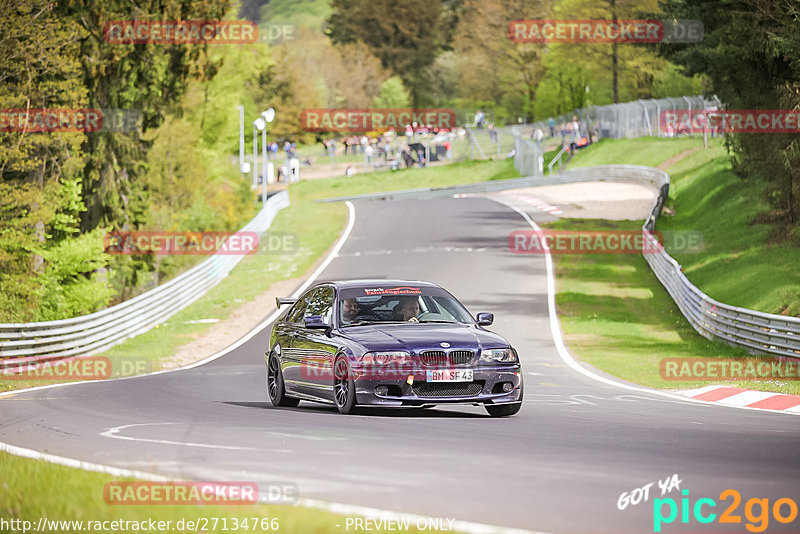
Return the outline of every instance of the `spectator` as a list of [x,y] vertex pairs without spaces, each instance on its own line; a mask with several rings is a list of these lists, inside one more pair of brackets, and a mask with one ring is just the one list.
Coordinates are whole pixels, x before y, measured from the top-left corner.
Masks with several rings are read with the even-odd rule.
[[551,138],[555,136],[555,120],[551,117],[550,117],[547,122],[548,128],[549,126],[550,136]]
[[406,168],[409,168],[413,166],[414,160],[411,149],[408,145],[404,145],[401,152],[401,156],[405,164]]
[[562,122],[560,127],[561,141],[561,147],[565,146],[566,142],[566,137],[568,133],[567,125],[563,122]]
[[452,146],[449,140],[446,140],[443,144],[446,150],[446,156],[448,160],[452,160],[452,154],[451,150]]
[[480,109],[476,111],[474,119],[474,123],[477,128],[477,129],[482,130],[483,128],[483,124],[485,117],[484,113]]
[[345,173],[347,177],[351,177],[356,174],[356,170],[354,166],[354,165],[351,164],[347,166],[346,171]]
[[360,149],[362,154],[364,154],[366,150],[366,146],[370,143],[369,142],[368,138],[364,135],[360,138]]
[[417,156],[417,160],[419,167],[426,167],[427,162],[425,157],[425,153],[423,149],[420,149],[416,151]]
[[373,154],[373,148],[371,144],[367,144],[365,148],[364,147],[364,152],[367,166],[369,166],[371,163],[372,158]]
[[489,134],[490,140],[496,144],[498,142],[498,138],[497,131],[494,126],[492,122],[487,124],[487,129]]
[[541,143],[544,136],[543,132],[540,128],[536,128],[533,134],[533,137],[540,151],[542,149],[542,145]]

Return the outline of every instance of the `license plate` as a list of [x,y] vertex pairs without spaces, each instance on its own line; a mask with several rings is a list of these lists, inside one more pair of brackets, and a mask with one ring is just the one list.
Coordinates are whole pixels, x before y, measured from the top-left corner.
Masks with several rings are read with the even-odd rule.
[[460,369],[458,370],[430,370],[426,371],[426,380],[429,382],[473,382],[473,370],[469,369]]

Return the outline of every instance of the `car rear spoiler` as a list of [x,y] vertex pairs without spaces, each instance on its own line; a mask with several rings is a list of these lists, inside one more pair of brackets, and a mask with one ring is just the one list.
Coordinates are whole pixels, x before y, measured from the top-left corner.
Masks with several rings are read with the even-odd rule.
[[299,299],[295,298],[285,298],[277,297],[276,300],[276,304],[279,309],[282,305],[289,304],[294,304]]

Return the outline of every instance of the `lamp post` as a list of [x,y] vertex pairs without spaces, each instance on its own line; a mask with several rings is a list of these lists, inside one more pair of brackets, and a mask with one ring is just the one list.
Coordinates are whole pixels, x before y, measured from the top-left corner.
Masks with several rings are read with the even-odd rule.
[[[255,159],[254,170],[254,177],[257,172],[258,163],[257,158],[258,151],[257,150],[257,139],[256,130],[264,132],[264,136],[262,144],[265,144],[266,122],[262,117],[258,117],[254,122],[254,155]],[[264,171],[263,180],[263,184],[262,201],[264,200],[266,188],[266,174]],[[264,163],[264,167],[267,165]]]
[[239,133],[239,168],[240,172],[246,174],[247,171],[244,170],[244,128],[244,105],[240,105],[236,107],[239,111],[240,124]]
[[253,178],[252,189],[257,189],[257,171],[258,163],[257,159],[258,155],[257,146],[257,139],[256,120],[253,123],[253,168],[252,166]]
[[267,137],[267,124],[272,122],[275,117],[275,109],[271,108],[263,112],[258,120],[261,120],[263,124],[262,142],[263,156],[263,176],[262,205],[266,205],[267,195],[268,173]]

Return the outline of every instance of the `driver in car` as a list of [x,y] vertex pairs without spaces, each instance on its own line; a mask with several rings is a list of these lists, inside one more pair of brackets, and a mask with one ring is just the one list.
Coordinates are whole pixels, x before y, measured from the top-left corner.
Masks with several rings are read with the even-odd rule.
[[358,304],[355,298],[351,298],[343,300],[342,305],[342,322],[346,324],[354,321],[359,314]]
[[418,316],[420,312],[419,302],[417,298],[408,298],[403,302],[400,310],[402,315],[402,320],[412,322],[419,322]]

